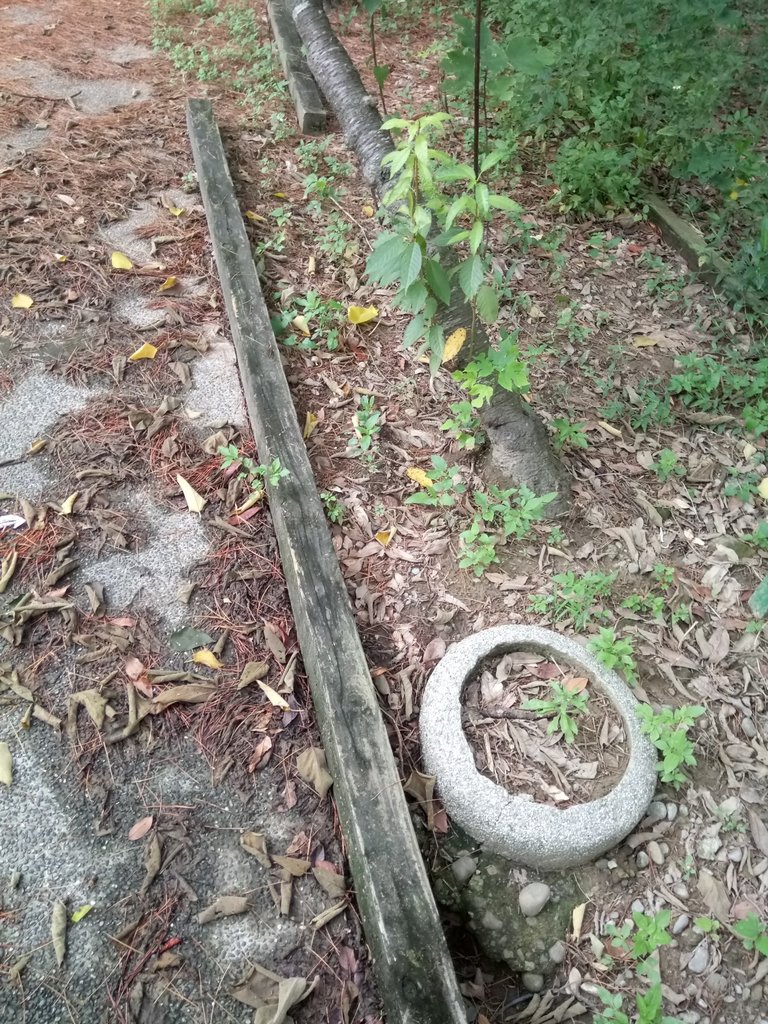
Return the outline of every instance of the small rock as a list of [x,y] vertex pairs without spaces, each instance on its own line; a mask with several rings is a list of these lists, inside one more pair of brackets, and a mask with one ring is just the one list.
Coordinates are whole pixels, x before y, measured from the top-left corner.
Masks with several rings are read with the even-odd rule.
[[696,946],[691,956],[687,965],[687,969],[690,973],[701,974],[706,970],[709,962],[709,948],[708,943],[705,939]]
[[701,1014],[694,1010],[687,1010],[682,1013],[679,1018],[682,1024],[700,1024],[702,1018]]
[[649,864],[649,859],[648,854],[644,851],[639,851],[637,854],[635,859],[637,867],[641,870],[647,868]]
[[677,882],[672,887],[673,892],[680,900],[687,900],[689,897],[689,891],[687,886],[682,882]]
[[664,860],[664,855],[658,843],[652,840],[647,844],[646,848],[648,855],[653,863],[657,865],[663,864]]
[[527,917],[534,917],[538,915],[550,899],[551,895],[551,890],[549,886],[544,883],[538,882],[533,882],[524,887],[520,892],[518,897],[520,909],[523,915]]
[[754,724],[751,719],[747,718],[742,719],[741,727],[744,735],[749,738],[754,738],[756,735],[756,729]]
[[567,950],[566,944],[562,941],[559,940],[550,947],[548,954],[551,961],[555,964],[561,964],[565,958]]
[[728,982],[724,976],[718,973],[714,973],[706,979],[705,985],[706,989],[715,996],[722,996],[728,991]]
[[615,859],[611,859],[606,862],[608,870],[613,871],[618,867],[617,861]]
[[541,974],[530,972],[526,972],[522,974],[521,980],[523,986],[527,991],[536,993],[541,991],[544,987],[544,978]]
[[659,842],[659,847],[664,857],[668,856],[669,852],[669,846],[665,841]]
[[678,805],[672,802],[666,803],[666,814],[667,820],[672,821],[676,819],[678,812]]
[[492,931],[497,931],[501,930],[503,926],[503,922],[489,910],[484,915],[482,921],[482,927]]
[[689,927],[690,923],[690,917],[686,914],[681,914],[674,923],[672,930],[672,934],[676,936],[679,935]]
[[477,861],[469,855],[465,855],[460,857],[451,864],[452,871],[457,881],[462,884],[468,881],[477,869]]
[[656,823],[666,818],[666,805],[660,801],[654,801],[649,805],[645,820],[650,823]]
[[583,982],[580,987],[582,992],[589,995],[594,996],[592,997],[598,996],[601,987],[591,982]]
[[631,905],[632,912],[644,913],[645,907],[643,901],[639,899],[635,899]]
[[734,863],[740,863],[742,859],[743,855],[743,851],[739,848],[732,848],[728,850],[727,855],[729,860]]
[[698,843],[697,850],[697,854],[701,859],[708,860],[714,860],[718,852],[722,846],[722,840],[717,836],[707,836]]
[[750,991],[750,1001],[757,1004],[762,1002],[763,996],[763,987],[760,983],[752,987]]

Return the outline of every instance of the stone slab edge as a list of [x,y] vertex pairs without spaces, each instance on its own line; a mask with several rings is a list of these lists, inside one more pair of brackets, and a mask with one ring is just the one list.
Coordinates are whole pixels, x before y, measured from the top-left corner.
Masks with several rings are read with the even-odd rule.
[[303,53],[301,40],[292,18],[283,0],[268,0],[267,9],[281,64],[296,111],[301,134],[323,134],[327,128],[328,113],[323,97],[315,80],[310,71]]
[[[593,860],[623,840],[643,817],[656,788],[656,751],[642,732],[635,712],[638,702],[627,686],[615,673],[605,668],[575,640],[541,627],[508,625],[484,630],[453,645],[432,673],[425,688],[420,716],[421,741],[425,770],[436,777],[438,791],[449,816],[489,850],[524,865],[545,869],[570,868]],[[461,695],[465,684],[484,658],[519,650],[538,653],[568,665],[589,678],[591,684],[609,700],[623,720],[630,756],[624,775],[606,797],[563,809],[516,797],[478,772],[461,720]]]
[[753,309],[761,307],[759,297],[750,289],[745,290],[734,276],[730,262],[718,254],[711,251],[702,233],[694,226],[675,213],[667,203],[655,194],[648,194],[644,198],[651,220],[658,226],[665,241],[684,258],[690,269],[716,290],[721,290],[732,300],[740,302]]

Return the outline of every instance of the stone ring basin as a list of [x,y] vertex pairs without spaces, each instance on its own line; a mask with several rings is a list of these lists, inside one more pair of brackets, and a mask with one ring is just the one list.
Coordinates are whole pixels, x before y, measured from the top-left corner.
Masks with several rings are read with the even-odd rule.
[[[656,789],[656,751],[641,729],[635,710],[639,702],[618,675],[602,665],[574,639],[538,626],[506,625],[483,630],[453,645],[435,668],[425,687],[420,715],[421,745],[426,772],[436,777],[437,789],[449,816],[486,849],[523,865],[544,869],[563,869],[589,862],[624,840],[644,815]],[[533,652],[568,666],[608,700],[623,721],[629,758],[625,772],[613,789],[598,799],[563,809],[516,796],[479,773],[461,721],[462,691],[484,659],[516,651]]]

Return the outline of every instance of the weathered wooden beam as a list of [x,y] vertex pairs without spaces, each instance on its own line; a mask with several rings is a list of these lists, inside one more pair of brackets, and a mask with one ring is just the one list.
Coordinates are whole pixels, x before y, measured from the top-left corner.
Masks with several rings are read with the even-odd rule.
[[262,462],[278,459],[288,473],[275,487],[268,487],[270,507],[317,719],[334,781],[334,790],[366,938],[370,948],[388,1024],[466,1024],[465,1011],[367,665],[282,366],[280,352],[270,324],[219,133],[209,100],[188,100],[187,119],[194,157],[250,417]]
[[322,134],[326,130],[328,114],[322,95],[303,55],[302,43],[290,13],[285,4],[285,0],[268,0],[267,9],[281,64],[296,111],[299,127],[302,134]]

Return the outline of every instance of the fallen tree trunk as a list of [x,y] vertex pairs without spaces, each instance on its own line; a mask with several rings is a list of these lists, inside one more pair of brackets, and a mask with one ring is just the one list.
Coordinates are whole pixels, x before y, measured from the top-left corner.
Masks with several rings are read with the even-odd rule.
[[[380,204],[389,180],[380,162],[394,147],[389,133],[384,131],[375,100],[367,91],[354,64],[333,30],[320,0],[289,0],[294,21],[303,43],[309,67],[338,121],[348,146],[357,156],[364,179],[373,190]],[[520,395],[497,388],[493,398],[479,413],[488,436],[490,451],[486,465],[491,476],[499,483],[525,485],[538,495],[554,492],[557,496],[547,509],[547,516],[557,516],[567,511],[570,501],[570,479],[550,446],[546,429],[542,421]],[[459,288],[454,287],[450,304],[441,311],[441,320],[446,332],[475,323],[472,351],[481,350],[489,344],[488,337]]]

